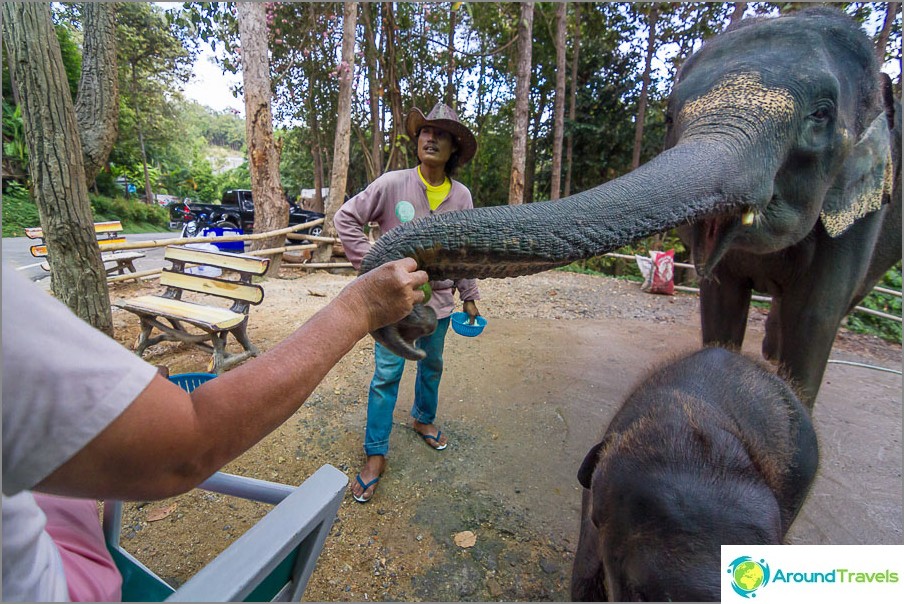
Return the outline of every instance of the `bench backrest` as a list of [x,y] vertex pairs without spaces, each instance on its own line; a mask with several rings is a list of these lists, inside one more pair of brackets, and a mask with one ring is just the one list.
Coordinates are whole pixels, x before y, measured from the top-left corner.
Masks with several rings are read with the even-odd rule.
[[[94,228],[98,244],[101,250],[111,245],[125,243],[126,239],[118,235],[123,228],[120,221],[109,221],[102,222],[94,223]],[[42,227],[25,228],[25,235],[31,239],[41,239],[42,243],[30,247],[31,254],[35,257],[43,257],[47,256],[47,246],[43,243],[44,235]]]
[[[168,293],[173,297],[179,297],[181,291],[189,291],[212,295],[232,300],[239,304],[258,304],[263,301],[264,294],[263,289],[258,285],[250,283],[254,275],[263,275],[269,267],[270,259],[241,254],[194,249],[180,246],[167,246],[164,258],[173,264],[161,273],[160,284],[169,288]],[[233,271],[239,274],[239,280],[235,281],[199,274],[186,273],[187,268],[198,265],[213,267]]]

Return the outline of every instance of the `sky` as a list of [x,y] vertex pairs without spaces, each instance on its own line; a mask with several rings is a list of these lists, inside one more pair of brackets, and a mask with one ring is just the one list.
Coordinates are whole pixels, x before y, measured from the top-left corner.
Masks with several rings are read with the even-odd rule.
[[231,91],[233,84],[241,83],[241,74],[222,73],[222,69],[213,62],[214,54],[206,43],[201,42],[202,51],[196,60],[193,71],[193,76],[184,89],[184,95],[188,98],[218,111],[229,109],[237,110],[242,117],[244,117],[244,99],[234,97]]

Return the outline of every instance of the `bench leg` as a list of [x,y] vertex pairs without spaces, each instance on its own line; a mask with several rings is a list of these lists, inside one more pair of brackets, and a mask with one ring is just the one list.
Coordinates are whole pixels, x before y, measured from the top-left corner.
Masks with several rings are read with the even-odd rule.
[[[259,349],[251,343],[247,335],[245,322],[239,326],[229,331],[211,333],[211,339],[214,350],[212,358],[208,366],[208,371],[218,375],[245,360],[249,358],[256,357],[259,353]],[[227,338],[229,333],[232,333],[245,350],[241,353],[231,354],[226,351]]]
[[250,342],[247,333],[247,320],[231,331],[236,339],[246,351],[252,352],[256,356],[259,352],[258,348]]
[[149,322],[143,318],[141,320],[141,333],[135,347],[135,350],[138,356],[142,356],[147,347],[151,345],[150,334],[154,326]]

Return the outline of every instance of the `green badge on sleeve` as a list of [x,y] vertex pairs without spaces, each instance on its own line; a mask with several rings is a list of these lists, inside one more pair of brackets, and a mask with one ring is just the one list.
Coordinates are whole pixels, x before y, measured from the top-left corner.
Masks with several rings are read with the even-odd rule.
[[406,223],[411,221],[415,216],[415,210],[412,204],[408,201],[398,201],[395,207],[395,214],[401,223]]

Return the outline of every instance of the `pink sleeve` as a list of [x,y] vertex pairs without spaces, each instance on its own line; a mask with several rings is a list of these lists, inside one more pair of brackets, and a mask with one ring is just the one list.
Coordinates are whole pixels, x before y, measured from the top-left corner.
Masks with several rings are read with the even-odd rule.
[[479,300],[480,296],[476,279],[462,279],[455,282],[455,286],[459,293],[459,296],[462,301],[475,300]]
[[359,268],[363,258],[370,250],[371,244],[364,232],[364,226],[374,219],[373,212],[378,204],[379,192],[374,187],[370,186],[343,204],[334,216],[334,226],[343,246],[346,257],[351,262],[355,269]]

